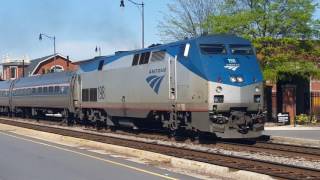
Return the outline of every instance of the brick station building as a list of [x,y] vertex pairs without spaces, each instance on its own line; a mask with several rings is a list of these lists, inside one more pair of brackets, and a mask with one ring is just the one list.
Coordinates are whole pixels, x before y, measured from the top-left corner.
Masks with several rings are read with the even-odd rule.
[[70,61],[68,57],[65,57],[59,54],[55,54],[57,55],[51,55],[35,59],[29,61],[17,60],[9,61],[2,63],[3,69],[2,79],[5,80],[11,80],[16,79],[21,77],[32,76],[53,72],[54,67],[56,72],[65,71],[73,71],[77,70],[78,66],[72,62]]

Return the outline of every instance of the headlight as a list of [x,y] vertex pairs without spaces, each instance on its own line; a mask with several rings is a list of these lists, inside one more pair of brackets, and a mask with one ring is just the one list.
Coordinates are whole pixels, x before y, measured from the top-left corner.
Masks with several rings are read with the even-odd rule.
[[244,80],[245,79],[241,76],[230,76],[230,80],[231,82],[235,82],[242,83]]
[[260,87],[256,86],[255,88],[255,92],[260,92]]
[[224,101],[224,96],[222,95],[215,95],[214,98],[214,103],[223,103]]
[[243,78],[239,76],[238,78],[237,76],[237,82],[241,82],[240,83],[244,81],[244,79]]
[[259,95],[254,95],[254,102],[256,103],[260,103],[261,99],[261,96]]
[[222,88],[223,87],[220,86],[216,87],[216,91],[217,93],[221,93],[222,92]]
[[232,76],[230,78],[231,83],[232,82],[236,82],[237,81],[236,77]]

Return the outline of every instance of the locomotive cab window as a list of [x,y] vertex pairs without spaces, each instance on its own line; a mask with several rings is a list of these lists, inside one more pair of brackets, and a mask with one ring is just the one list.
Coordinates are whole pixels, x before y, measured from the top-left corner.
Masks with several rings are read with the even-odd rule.
[[161,61],[165,59],[166,51],[164,50],[160,50],[162,51],[156,51],[152,52],[151,60],[149,61],[154,62]]
[[219,54],[226,54],[226,49],[225,45],[221,44],[200,44],[200,49],[202,54],[206,55]]
[[251,45],[230,45],[231,53],[237,55],[253,55],[254,53],[253,54],[253,49]]

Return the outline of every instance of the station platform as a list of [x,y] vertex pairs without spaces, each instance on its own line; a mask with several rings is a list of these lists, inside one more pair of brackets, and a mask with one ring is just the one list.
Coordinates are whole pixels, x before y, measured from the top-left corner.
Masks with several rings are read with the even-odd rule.
[[320,140],[320,127],[312,127],[297,125],[298,126],[285,125],[283,126],[266,126],[265,129],[264,134],[267,135],[276,136],[280,136],[294,138],[309,139],[316,140]]

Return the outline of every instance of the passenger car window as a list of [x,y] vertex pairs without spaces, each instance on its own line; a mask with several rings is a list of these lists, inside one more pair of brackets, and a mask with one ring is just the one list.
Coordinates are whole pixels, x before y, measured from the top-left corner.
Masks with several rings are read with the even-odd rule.
[[42,92],[42,87],[38,87],[38,93],[41,94]]
[[59,93],[60,89],[60,87],[59,86],[55,86],[54,88],[54,92],[57,93]]
[[253,55],[253,49],[251,45],[230,45],[231,53],[237,55]]
[[226,49],[225,45],[221,44],[200,44],[200,49],[202,54],[208,55],[213,54],[226,54]]
[[43,87],[43,93],[47,93],[48,91],[48,87]]
[[54,89],[53,85],[52,87],[51,85],[49,88],[49,93],[53,93]]

